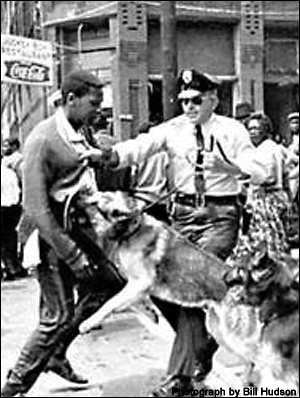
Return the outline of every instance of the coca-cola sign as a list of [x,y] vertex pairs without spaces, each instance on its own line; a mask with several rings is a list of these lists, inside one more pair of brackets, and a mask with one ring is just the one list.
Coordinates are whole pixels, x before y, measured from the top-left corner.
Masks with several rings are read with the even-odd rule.
[[45,83],[50,81],[50,77],[49,74],[50,68],[46,66],[32,63],[28,63],[17,61],[7,61],[5,63],[6,69],[5,76],[11,79],[17,80],[34,83]]
[[1,35],[1,81],[5,82],[36,85],[49,86],[53,85],[53,60],[52,47],[51,43],[39,40],[30,39],[12,35]]

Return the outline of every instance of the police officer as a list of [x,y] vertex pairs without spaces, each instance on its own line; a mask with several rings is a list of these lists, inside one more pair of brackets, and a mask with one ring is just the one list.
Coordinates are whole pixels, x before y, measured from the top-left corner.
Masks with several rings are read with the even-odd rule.
[[[246,173],[256,182],[263,182],[265,178],[264,168],[255,158],[253,147],[246,130],[242,124],[232,119],[213,113],[218,104],[217,89],[220,81],[210,75],[192,70],[183,70],[180,75],[178,83],[180,88],[179,98],[183,114],[152,128],[148,134],[138,136],[137,138],[116,144],[113,151],[104,153],[88,151],[83,157],[108,163],[113,167],[120,167],[140,163],[155,153],[164,150],[169,154],[170,164],[170,174],[177,191],[173,198],[172,217],[175,226],[192,241],[225,260],[235,246],[239,229],[238,178]],[[201,368],[200,372],[203,376],[210,370],[212,355],[217,346],[208,336],[205,326],[205,316],[202,310],[179,307],[176,312],[172,310],[172,325],[175,329],[176,335],[171,355],[166,381],[153,392],[153,396],[170,396],[175,387],[181,394],[192,387],[192,379],[197,365]]]

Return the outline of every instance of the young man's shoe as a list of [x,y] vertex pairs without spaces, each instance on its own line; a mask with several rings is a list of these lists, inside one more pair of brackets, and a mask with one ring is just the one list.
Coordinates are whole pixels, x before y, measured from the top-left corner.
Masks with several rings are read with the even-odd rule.
[[1,390],[1,397],[16,397],[25,396],[22,394],[24,394],[29,390],[24,387],[24,385],[20,379],[10,370],[8,373],[7,380],[5,384]]
[[63,359],[51,358],[45,369],[45,373],[51,371],[63,378],[71,382],[79,384],[87,384],[89,380],[85,378],[79,374],[75,372],[70,363],[66,358]]
[[150,396],[153,397],[176,397],[189,396],[194,389],[194,385],[193,385],[191,377],[183,376],[169,376],[166,380],[161,383],[157,388],[153,390]]
[[1,397],[14,397],[19,396],[23,393],[20,392],[19,386],[17,386],[11,383],[6,383],[2,389],[1,392]]

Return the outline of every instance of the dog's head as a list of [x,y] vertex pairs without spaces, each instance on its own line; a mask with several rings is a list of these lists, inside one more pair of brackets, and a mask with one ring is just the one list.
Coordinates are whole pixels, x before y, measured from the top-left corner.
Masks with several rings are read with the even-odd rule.
[[122,239],[131,234],[136,230],[141,223],[143,215],[140,209],[139,209],[137,201],[126,193],[121,191],[117,191],[115,192],[99,192],[97,198],[97,204],[102,214],[111,225],[106,234],[108,238],[117,240]]
[[292,389],[299,390],[299,313],[297,309],[295,311],[286,316],[278,318],[270,322],[264,329],[262,337],[261,349],[254,369],[256,380],[256,386],[261,387],[272,386],[273,388]]
[[258,263],[250,266],[248,264],[236,266],[224,275],[224,279],[226,284],[229,288],[238,285],[243,286],[244,290],[243,300],[246,304],[261,306],[263,302],[269,299],[277,292],[281,295],[285,292],[290,292],[298,288],[299,282],[297,278],[298,262],[290,257],[287,257],[280,262],[276,262],[267,255],[265,255]]
[[281,388],[298,388],[297,384],[299,364],[299,327],[298,323],[299,319],[299,297],[298,262],[288,257],[280,262],[276,262],[266,256],[255,266],[249,267],[234,267],[225,277],[226,284],[231,286],[239,285],[243,287],[243,301],[247,304],[256,306],[259,310],[259,319],[264,325],[262,333],[261,351],[256,364],[255,374],[256,384],[260,387],[265,387],[269,385],[275,386]]

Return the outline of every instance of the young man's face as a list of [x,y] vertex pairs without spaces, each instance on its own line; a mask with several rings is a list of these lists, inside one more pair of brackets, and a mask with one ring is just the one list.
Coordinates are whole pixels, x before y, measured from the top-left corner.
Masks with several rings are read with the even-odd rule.
[[210,117],[214,110],[217,104],[217,98],[215,94],[211,92],[207,92],[202,94],[201,93],[197,96],[191,98],[181,99],[181,103],[182,107],[184,113],[193,124],[203,123],[207,121]]
[[73,100],[71,110],[70,117],[73,122],[78,125],[92,125],[99,116],[101,112],[101,105],[103,98],[103,94],[102,89],[91,88],[89,92],[85,95],[81,97],[75,97]]

